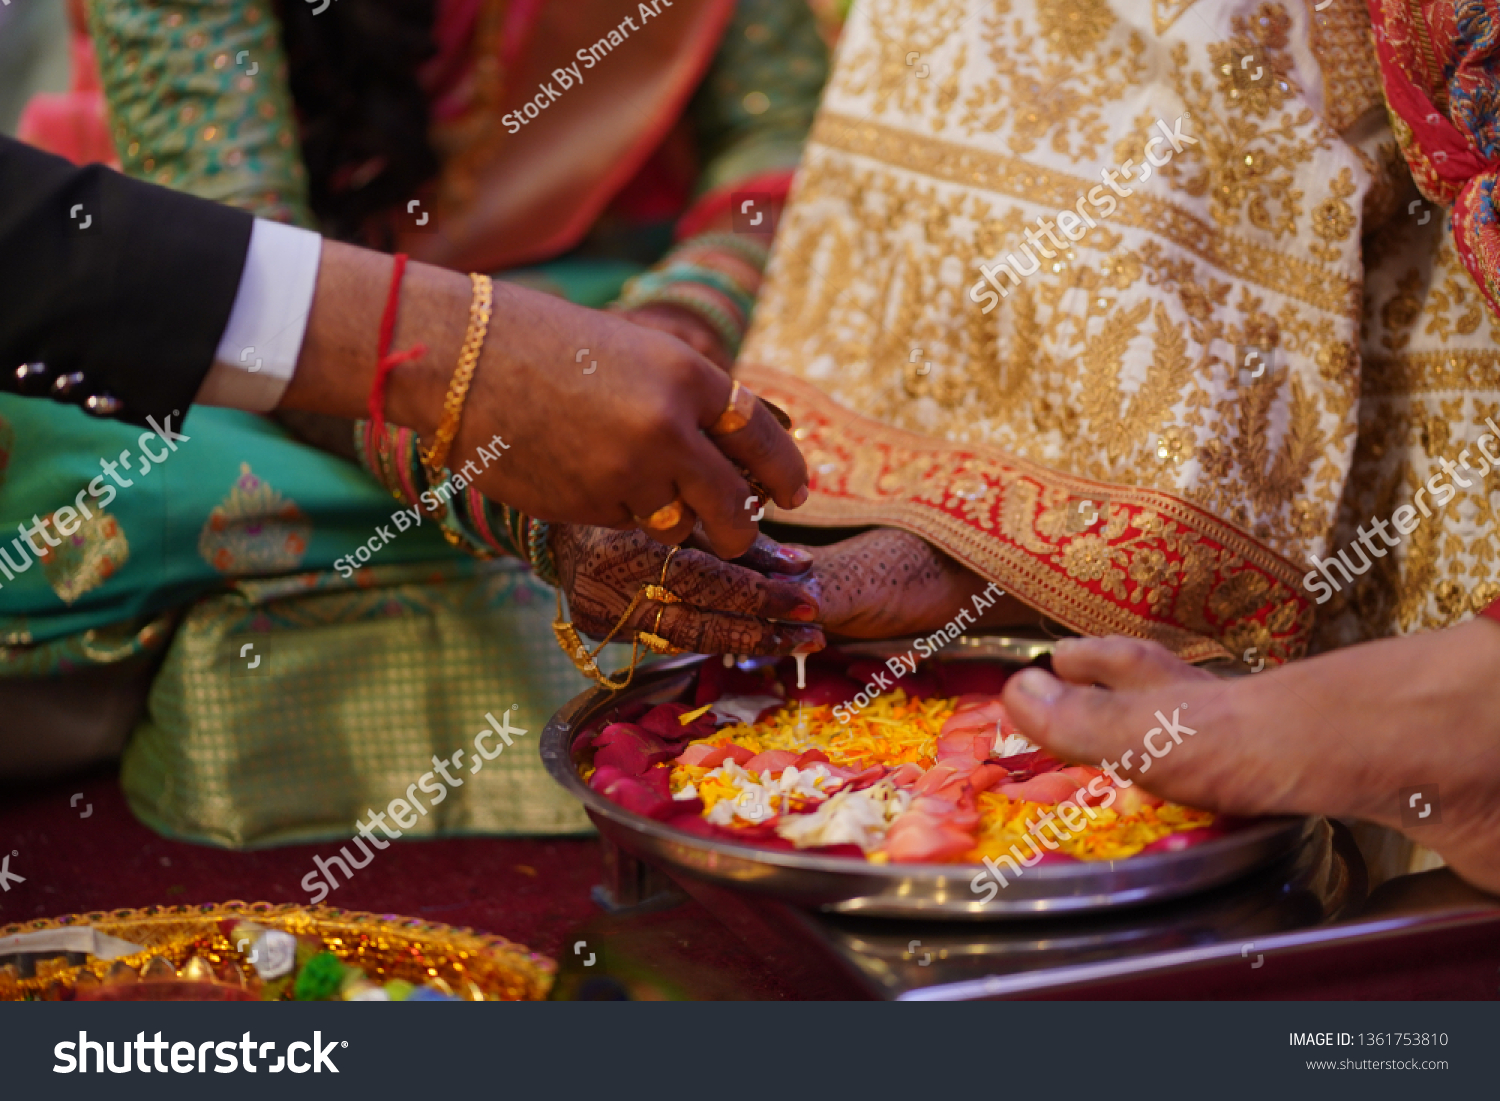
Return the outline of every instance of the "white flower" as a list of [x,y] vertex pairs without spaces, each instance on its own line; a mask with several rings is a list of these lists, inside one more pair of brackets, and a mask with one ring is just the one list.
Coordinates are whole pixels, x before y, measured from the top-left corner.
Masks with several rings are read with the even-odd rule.
[[777,834],[801,848],[839,844],[858,844],[866,853],[880,846],[890,825],[909,808],[912,795],[888,781],[881,781],[868,788],[858,791],[846,791],[835,794],[810,813],[790,816],[777,824]]
[[789,810],[791,796],[806,802],[817,802],[826,798],[825,788],[835,779],[834,774],[822,763],[816,762],[802,769],[788,765],[777,778],[768,768],[757,777],[749,773],[731,759],[722,764],[705,775],[704,780],[716,777],[730,783],[738,791],[737,795],[721,799],[706,814],[706,820],[715,825],[729,826],[737,819],[751,823],[760,823]]
[[996,736],[992,755],[1001,758],[1009,757],[1034,751],[1039,747],[1017,732],[1007,736],[1001,734],[998,722]]

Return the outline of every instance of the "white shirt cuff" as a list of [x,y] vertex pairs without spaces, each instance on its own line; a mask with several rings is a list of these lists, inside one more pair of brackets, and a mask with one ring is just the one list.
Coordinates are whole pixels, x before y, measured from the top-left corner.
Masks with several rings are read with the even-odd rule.
[[213,363],[196,396],[195,404],[230,407],[255,412],[268,412],[277,407],[295,371],[307,325],[320,263],[322,239],[316,232],[256,218],[236,298]]

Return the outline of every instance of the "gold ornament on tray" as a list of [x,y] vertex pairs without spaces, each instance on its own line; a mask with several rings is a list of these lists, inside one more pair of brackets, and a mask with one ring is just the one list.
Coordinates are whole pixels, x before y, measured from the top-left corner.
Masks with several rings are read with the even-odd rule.
[[[334,1000],[402,1000],[388,990],[423,991],[460,1000],[542,1000],[555,978],[556,962],[500,937],[416,919],[323,907],[232,901],[226,903],[102,911],[0,926],[0,1000],[288,1000],[294,996],[290,961],[281,976],[263,978],[255,963],[256,948],[247,930],[295,941],[299,955],[311,953],[341,974],[324,998]],[[27,949],[46,933],[41,950]],[[76,950],[85,941],[95,946],[88,951]]]

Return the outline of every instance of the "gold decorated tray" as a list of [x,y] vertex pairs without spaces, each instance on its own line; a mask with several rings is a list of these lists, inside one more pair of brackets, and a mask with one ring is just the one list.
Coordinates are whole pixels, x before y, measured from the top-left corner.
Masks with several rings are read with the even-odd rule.
[[[266,996],[244,939],[232,944],[230,930],[240,922],[289,933],[364,971],[374,983],[399,981],[444,991],[462,1000],[541,1000],[547,996],[555,975],[556,962],[501,937],[417,919],[324,907],[233,901],[217,904],[167,906],[92,912],[0,926],[0,1000],[259,1000]],[[28,934],[92,929],[101,943],[113,947],[103,957],[77,951],[6,956],[6,940]]]

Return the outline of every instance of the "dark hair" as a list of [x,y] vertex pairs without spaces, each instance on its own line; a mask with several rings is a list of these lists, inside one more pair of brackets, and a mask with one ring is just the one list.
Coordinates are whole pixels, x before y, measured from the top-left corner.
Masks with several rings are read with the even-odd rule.
[[333,0],[315,16],[308,0],[277,0],[290,72],[289,79],[300,127],[303,157],[308,173],[311,206],[325,235],[378,247],[390,247],[389,223],[375,217],[404,201],[438,173],[439,162],[428,138],[429,110],[416,70],[436,52],[433,35],[436,0]]

